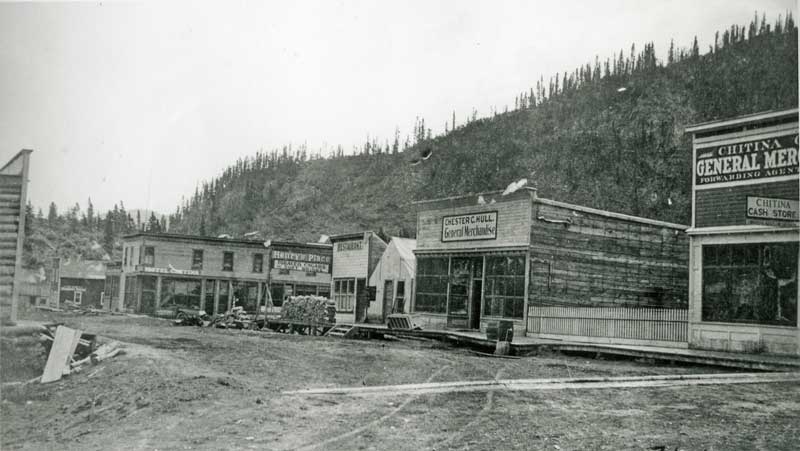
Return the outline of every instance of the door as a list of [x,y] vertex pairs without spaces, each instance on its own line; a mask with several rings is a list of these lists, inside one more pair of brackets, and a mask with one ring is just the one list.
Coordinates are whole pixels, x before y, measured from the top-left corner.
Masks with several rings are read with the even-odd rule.
[[482,279],[475,279],[472,284],[471,297],[470,326],[471,329],[480,329],[482,283]]
[[364,322],[366,319],[369,302],[369,293],[366,286],[366,279],[361,278],[356,280],[356,301],[355,322]]
[[393,313],[392,306],[393,308],[393,292],[394,288],[393,281],[389,280],[384,282],[383,293],[383,311],[382,318],[384,322],[389,314]]

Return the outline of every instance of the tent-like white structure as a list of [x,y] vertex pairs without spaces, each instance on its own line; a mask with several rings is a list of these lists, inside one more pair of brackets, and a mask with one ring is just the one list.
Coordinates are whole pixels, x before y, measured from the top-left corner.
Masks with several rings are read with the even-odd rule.
[[416,273],[416,258],[413,252],[416,248],[416,240],[407,238],[391,237],[390,242],[371,276],[369,280],[369,286],[375,287],[376,291],[375,301],[370,304],[367,314],[369,322],[384,322],[388,315],[394,313],[409,313],[414,289],[414,281]]

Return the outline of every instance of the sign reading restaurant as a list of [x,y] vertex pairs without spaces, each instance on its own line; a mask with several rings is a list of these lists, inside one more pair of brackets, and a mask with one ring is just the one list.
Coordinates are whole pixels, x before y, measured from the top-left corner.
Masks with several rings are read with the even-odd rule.
[[696,152],[695,171],[695,185],[699,186],[731,182],[744,182],[785,176],[798,175],[798,133],[785,135],[710,147],[698,148]]
[[497,239],[497,211],[486,212],[448,216],[443,217],[442,222],[442,234],[441,238],[442,242]]
[[800,201],[784,199],[759,197],[747,196],[747,217],[753,218],[789,221],[800,221]]
[[331,257],[326,255],[321,255],[309,253],[296,252],[276,250],[272,252],[273,268],[280,269],[325,273],[330,272],[330,267]]

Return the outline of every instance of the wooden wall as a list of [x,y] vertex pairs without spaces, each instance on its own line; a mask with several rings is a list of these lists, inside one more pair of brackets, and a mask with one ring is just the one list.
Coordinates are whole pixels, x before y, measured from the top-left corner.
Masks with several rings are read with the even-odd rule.
[[531,258],[529,292],[529,305],[561,306],[688,308],[688,239],[684,231],[677,228],[659,225],[653,221],[646,223],[599,215],[541,203],[534,201],[530,234]]

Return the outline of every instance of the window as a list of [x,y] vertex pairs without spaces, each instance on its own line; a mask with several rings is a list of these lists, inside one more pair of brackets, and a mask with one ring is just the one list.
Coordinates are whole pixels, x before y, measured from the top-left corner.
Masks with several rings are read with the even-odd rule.
[[128,247],[124,247],[123,263],[126,267],[128,263]]
[[336,303],[337,312],[353,312],[355,301],[355,279],[334,279],[334,292],[333,296]]
[[508,318],[523,318],[525,291],[524,283],[525,279],[525,258],[521,256],[510,256],[506,257],[486,257],[486,281],[484,305],[483,312],[484,316],[488,316]]
[[203,308],[204,311],[209,314],[214,314],[215,285],[215,281],[212,279],[208,279],[210,280],[205,280],[206,289],[205,290],[205,296]]
[[262,273],[263,271],[263,254],[261,253],[255,253],[253,256],[253,266],[252,271],[255,273]]
[[195,249],[193,251],[191,268],[195,270],[203,270],[203,261],[204,251],[201,249]]
[[736,322],[793,326],[797,325],[797,294],[798,242],[769,243],[707,245],[702,248],[703,271],[702,276],[702,320],[712,322]]
[[446,307],[448,287],[448,269],[449,263],[448,258],[432,258],[418,257],[418,283],[415,307],[415,311],[434,313],[446,313]]
[[144,260],[143,264],[146,266],[154,266],[155,262],[154,263],[155,257],[155,250],[153,246],[146,246],[144,252]]
[[232,252],[223,252],[223,261],[222,270],[225,271],[233,271],[234,267],[234,253]]

